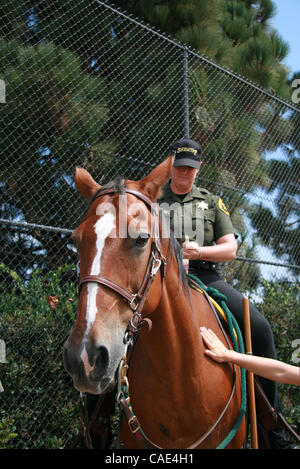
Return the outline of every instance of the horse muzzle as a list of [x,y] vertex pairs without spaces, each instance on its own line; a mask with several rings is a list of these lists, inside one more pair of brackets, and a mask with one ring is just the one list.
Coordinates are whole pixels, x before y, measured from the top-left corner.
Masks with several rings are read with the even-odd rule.
[[63,355],[64,367],[67,372],[72,378],[76,389],[81,392],[86,392],[94,394],[102,394],[110,392],[115,388],[115,376],[119,361],[119,359],[113,359],[108,349],[104,344],[94,349],[89,350],[87,345],[83,344],[79,349],[66,342]]

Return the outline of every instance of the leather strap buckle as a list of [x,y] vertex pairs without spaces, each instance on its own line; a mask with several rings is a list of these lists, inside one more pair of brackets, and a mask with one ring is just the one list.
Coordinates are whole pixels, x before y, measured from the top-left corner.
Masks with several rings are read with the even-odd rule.
[[131,431],[134,435],[140,428],[140,425],[138,420],[136,416],[134,415],[128,420],[128,424]]

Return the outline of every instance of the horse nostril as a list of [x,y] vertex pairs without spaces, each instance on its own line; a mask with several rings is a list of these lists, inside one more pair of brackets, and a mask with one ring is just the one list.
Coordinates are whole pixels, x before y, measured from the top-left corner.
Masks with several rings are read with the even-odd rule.
[[97,350],[95,354],[95,357],[94,368],[90,375],[91,379],[95,380],[99,380],[105,373],[108,367],[109,363],[109,354],[108,349],[104,346],[100,346]]
[[99,371],[104,373],[106,370],[108,366],[109,362],[109,355],[108,350],[105,346],[101,346],[97,351],[96,355],[95,364],[95,368],[99,369]]

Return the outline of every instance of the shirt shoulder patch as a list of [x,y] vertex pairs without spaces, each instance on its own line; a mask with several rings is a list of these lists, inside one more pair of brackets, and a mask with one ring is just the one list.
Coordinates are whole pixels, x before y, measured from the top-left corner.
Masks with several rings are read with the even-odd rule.
[[230,216],[229,212],[226,207],[224,203],[221,198],[219,198],[218,205],[219,209],[227,215]]

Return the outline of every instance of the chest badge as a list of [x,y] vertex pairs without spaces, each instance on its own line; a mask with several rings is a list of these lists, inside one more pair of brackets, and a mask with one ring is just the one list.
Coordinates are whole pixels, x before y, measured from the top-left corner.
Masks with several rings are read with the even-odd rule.
[[201,202],[196,204],[197,208],[199,208],[203,210],[209,209],[208,208],[208,204],[206,202],[202,201]]

